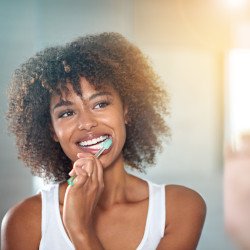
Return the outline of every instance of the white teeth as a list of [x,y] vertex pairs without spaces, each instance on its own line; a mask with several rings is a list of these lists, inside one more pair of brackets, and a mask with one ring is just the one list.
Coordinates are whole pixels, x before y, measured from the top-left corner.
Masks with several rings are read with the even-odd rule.
[[98,144],[93,145],[87,147],[90,149],[94,149],[99,150],[101,147],[102,149],[102,143],[100,143]]
[[106,135],[105,136],[101,136],[98,138],[96,138],[91,140],[85,141],[80,142],[79,145],[82,146],[90,146],[98,143],[103,141],[109,137]]

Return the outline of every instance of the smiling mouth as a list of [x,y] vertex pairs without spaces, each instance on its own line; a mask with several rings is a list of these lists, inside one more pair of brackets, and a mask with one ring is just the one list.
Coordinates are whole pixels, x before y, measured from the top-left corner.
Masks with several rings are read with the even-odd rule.
[[100,136],[100,137],[85,141],[82,141],[78,143],[79,146],[84,149],[84,148],[88,149],[99,150],[102,146],[103,142],[109,138],[109,136],[107,135],[104,135]]

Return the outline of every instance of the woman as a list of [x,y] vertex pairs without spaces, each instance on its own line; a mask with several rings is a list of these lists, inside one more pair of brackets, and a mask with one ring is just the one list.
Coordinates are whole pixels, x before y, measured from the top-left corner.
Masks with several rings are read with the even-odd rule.
[[[10,92],[10,102],[8,116],[11,131],[15,134],[20,157],[31,170],[35,174],[55,183],[50,188],[20,203],[11,209],[4,218],[2,229],[3,250],[14,249],[54,249],[176,249],[187,250],[196,248],[205,218],[205,204],[202,198],[194,191],[185,187],[173,185],[159,185],[146,181],[127,173],[124,168],[125,164],[140,171],[149,165],[154,165],[156,152],[160,147],[162,139],[168,135],[168,128],[162,116],[168,112],[166,105],[167,96],[156,75],[139,49],[130,43],[121,35],[114,33],[103,33],[97,35],[82,37],[64,46],[48,48],[31,58],[16,71]],[[94,156],[105,140],[112,140],[112,146],[98,158]],[[73,185],[68,185],[66,181],[70,176],[74,176]]]

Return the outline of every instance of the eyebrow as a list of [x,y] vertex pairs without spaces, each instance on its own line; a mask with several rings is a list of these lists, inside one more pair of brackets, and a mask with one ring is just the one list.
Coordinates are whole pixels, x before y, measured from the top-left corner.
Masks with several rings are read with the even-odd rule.
[[103,96],[108,96],[106,95],[112,96],[112,93],[107,91],[100,91],[102,92],[98,92],[90,96],[88,99],[90,101],[96,98],[96,97]]
[[[73,102],[72,102],[68,100],[59,99],[61,100],[56,104],[54,106],[52,110],[54,111],[57,108],[64,106],[69,106],[73,105]],[[88,101],[90,101],[100,96],[108,96],[106,95],[112,96],[112,93],[107,91],[101,91],[103,92],[98,92],[92,95],[88,98]]]
[[53,111],[57,108],[64,106],[71,106],[73,103],[71,101],[60,99],[60,101],[54,105],[53,110],[52,108]]

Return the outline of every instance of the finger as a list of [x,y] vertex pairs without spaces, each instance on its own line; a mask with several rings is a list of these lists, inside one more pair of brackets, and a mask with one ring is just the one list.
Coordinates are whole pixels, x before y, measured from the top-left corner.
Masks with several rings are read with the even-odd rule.
[[83,169],[88,173],[89,177],[92,176],[93,172],[95,168],[95,162],[93,158],[89,159],[85,161],[85,165],[82,166],[82,170]]
[[90,177],[91,173],[92,175],[93,169],[93,158],[83,158],[79,159],[75,162],[73,167],[75,170],[77,174],[82,173],[82,170],[86,171]]
[[92,158],[93,156],[91,153],[81,152],[77,154],[77,156],[79,159],[82,158]]
[[87,181],[89,177],[88,176],[86,172],[84,173],[83,173],[79,175],[76,176],[73,181],[73,184],[68,186],[70,189],[73,188],[73,190],[83,186]]
[[97,159],[93,158],[93,166],[91,178],[92,182],[98,182],[97,177],[97,165],[96,160]]
[[78,166],[74,166],[74,167],[75,176],[82,175],[80,174],[85,174],[89,175],[82,167]]
[[93,179],[99,182],[97,183],[102,183],[103,185],[103,167],[100,161],[100,160],[95,158],[96,166],[95,171],[95,175],[92,177],[96,179]]
[[89,176],[91,176],[93,172],[94,166],[95,163],[93,158],[89,159],[91,158],[87,159],[83,159],[83,163],[81,167],[81,168],[87,172]]
[[74,169],[72,167],[72,170],[68,173],[70,177],[71,176],[75,176],[76,174]]
[[98,178],[99,182],[102,182],[103,184],[103,167],[100,161],[98,160],[97,164],[98,168]]

